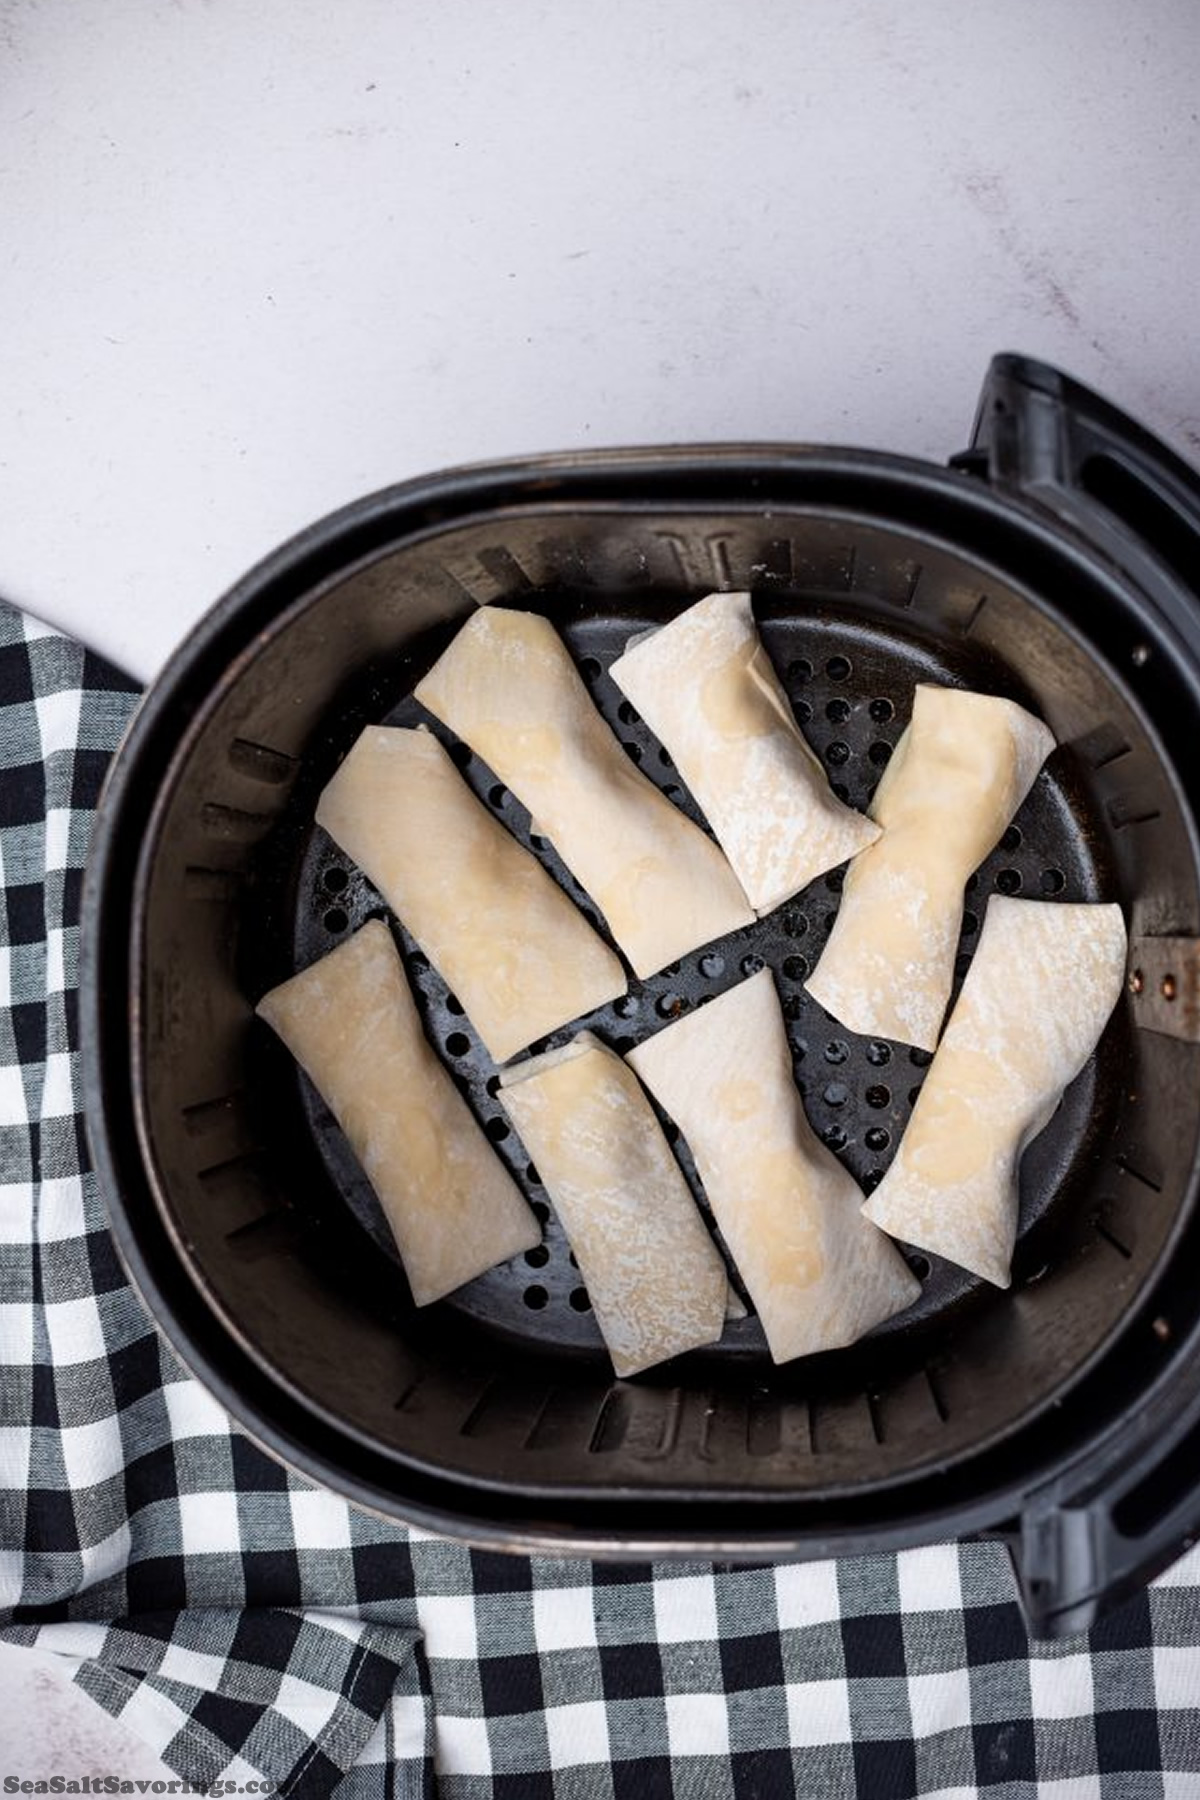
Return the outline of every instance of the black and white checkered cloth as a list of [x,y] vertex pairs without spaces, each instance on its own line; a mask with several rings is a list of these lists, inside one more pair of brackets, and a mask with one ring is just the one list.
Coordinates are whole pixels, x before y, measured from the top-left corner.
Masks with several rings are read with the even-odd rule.
[[1200,1800],[1200,1550],[1084,1639],[1029,1646],[999,1546],[951,1545],[802,1566],[622,1565],[480,1554],[422,1533],[390,1529],[284,1471],[244,1438],[166,1350],[117,1265],[81,1131],[75,1028],[80,876],[102,775],[137,699],[135,687],[75,643],[0,605],[0,1508],[0,1601],[5,1639],[58,1651],[84,1688],[193,1782],[268,1780],[297,1800],[438,1796],[450,1800],[913,1800]]

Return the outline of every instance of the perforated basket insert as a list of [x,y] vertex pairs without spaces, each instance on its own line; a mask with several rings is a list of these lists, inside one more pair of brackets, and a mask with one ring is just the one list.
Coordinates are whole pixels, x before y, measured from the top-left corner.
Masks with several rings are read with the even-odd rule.
[[[976,1451],[1064,1392],[1098,1353],[1166,1244],[1190,1164],[1194,1130],[1157,1131],[1152,1114],[1180,1089],[1180,1046],[1133,1030],[1125,1008],[1022,1168],[1022,1213],[1013,1292],[1002,1295],[938,1260],[913,1254],[923,1298],[854,1349],[774,1369],[753,1316],[730,1325],[720,1345],[616,1387],[582,1285],[543,1189],[495,1100],[496,1076],[454,998],[394,922],[430,1036],[547,1228],[544,1247],[416,1313],[377,1204],[324,1107],[250,1009],[257,996],[385,909],[311,819],[316,795],[365,722],[427,723],[410,691],[476,599],[537,607],[556,622],[626,750],[680,807],[697,816],[668,761],[605,673],[632,632],[668,618],[715,583],[698,573],[717,536],[724,584],[751,587],[768,650],[839,793],[864,806],[908,717],[916,681],[950,682],[1010,696],[1045,716],[1062,744],[968,893],[958,975],[969,964],[989,892],[1124,902],[1128,918],[1195,909],[1194,870],[1171,848],[1187,840],[1172,778],[1122,685],[1042,603],[906,531],[844,519],[602,515],[463,526],[380,559],[295,608],[213,701],[161,803],[145,930],[144,1124],[163,1199],[194,1276],[239,1342],[313,1409],[404,1462],[519,1494],[597,1494],[632,1481],[644,1493],[779,1495],[867,1488]],[[836,911],[839,877],[830,875],[756,926],[700,950],[592,1019],[604,1041],[622,1049],[766,963],[775,971],[805,1105],[814,1127],[868,1189],[888,1166],[929,1059],[900,1045],[854,1038],[802,990]],[[587,911],[590,905],[491,771],[455,746],[466,779]]]
[[[819,956],[836,912],[844,872],[838,869],[757,924],[703,947],[645,982],[630,975],[630,992],[589,1020],[606,1043],[621,1052],[765,966],[772,968],[783,1004],[798,1085],[814,1128],[869,1193],[889,1165],[932,1057],[902,1044],[856,1037],[809,998],[802,984]],[[498,1099],[499,1077],[456,998],[368,882],[319,828],[310,833],[296,883],[294,967],[307,967],[370,917],[386,917],[395,929],[429,1034],[545,1228],[544,1245],[474,1281],[446,1304],[537,1352],[603,1354],[603,1343],[562,1228]],[[838,797],[865,809],[908,717],[917,681],[969,685],[979,672],[970,648],[942,655],[894,633],[786,615],[763,620],[763,635],[809,739],[822,756]],[[1095,843],[1080,827],[1087,806],[1056,759],[985,866],[971,878],[957,970],[958,984],[971,959],[989,892],[1096,901],[1106,891]],[[474,791],[537,856],[601,931],[603,919],[547,841],[531,834],[529,816],[486,766],[405,692],[379,717],[380,679],[372,679],[362,705],[344,708],[311,768],[329,772],[365,722],[428,726],[443,740]],[[598,705],[633,759],[689,817],[704,822],[668,757],[606,673],[632,631],[651,621],[591,618],[573,621],[565,635]],[[1036,1273],[1050,1253],[1035,1226],[1071,1200],[1072,1170],[1096,1106],[1096,1068],[1089,1066],[1053,1125],[1026,1159],[1022,1173],[1022,1274]],[[306,1077],[298,1077],[309,1130],[333,1182],[381,1251],[400,1265],[383,1212],[331,1115]],[[981,1291],[984,1284],[944,1260],[913,1250],[908,1259],[924,1285],[920,1304],[876,1333],[906,1332]],[[722,1341],[703,1358],[766,1357],[761,1330],[752,1316],[729,1324]],[[660,1112],[700,1207],[721,1242],[685,1142]],[[445,632],[413,648],[413,664],[429,664],[445,645]],[[531,1046],[536,1051],[571,1041],[574,1024]],[[314,797],[307,779],[298,784],[295,803],[311,814]],[[1041,1263],[1030,1265],[1024,1241],[1032,1235]],[[397,686],[409,687],[412,666],[407,661]]]

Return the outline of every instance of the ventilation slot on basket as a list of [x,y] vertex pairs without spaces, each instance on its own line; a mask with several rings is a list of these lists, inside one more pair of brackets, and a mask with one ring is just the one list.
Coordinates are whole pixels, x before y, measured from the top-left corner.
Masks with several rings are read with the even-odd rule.
[[860,572],[855,558],[850,565],[850,584],[863,588],[869,585],[871,591],[884,604],[906,611],[913,608],[924,571],[924,565],[912,559],[903,559],[882,567],[875,563],[870,563]]
[[809,1445],[810,1453],[814,1456],[820,1454],[821,1446],[818,1433],[818,1418],[816,1402],[809,1398],[807,1405],[807,1418]]
[[883,1445],[885,1438],[882,1411],[882,1399],[879,1394],[868,1391],[865,1396],[873,1434],[876,1444]]
[[1109,801],[1106,808],[1110,822],[1115,830],[1120,831],[1132,826],[1150,822],[1160,817],[1160,810],[1144,800],[1131,795],[1118,795]]
[[508,596],[532,590],[534,582],[512,551],[502,544],[480,548],[476,553],[480,564],[496,585],[499,595]]
[[477,1439],[515,1438],[524,1444],[542,1415],[545,1405],[545,1395],[531,1387],[518,1388],[510,1381],[496,1380],[488,1384],[481,1395],[469,1409],[459,1428],[460,1436]]
[[538,584],[544,588],[552,588],[581,590],[595,586],[596,577],[591,559],[583,554],[577,544],[558,538],[542,538],[536,543],[540,559]]
[[281,786],[289,782],[298,760],[287,754],[245,739],[238,738],[233,740],[228,753],[229,764],[240,774],[266,785]]
[[753,1457],[773,1456],[780,1450],[782,1439],[782,1416],[780,1402],[771,1395],[758,1395],[751,1398],[746,1410],[746,1446],[748,1454]]
[[665,1394],[658,1390],[621,1387],[611,1389],[603,1402],[592,1432],[589,1448],[594,1455],[621,1450],[628,1456],[653,1459],[669,1455],[678,1440],[683,1394],[677,1388]]
[[1154,1170],[1153,1174],[1147,1172],[1146,1168],[1139,1167],[1123,1154],[1115,1157],[1116,1165],[1121,1172],[1157,1194],[1162,1191],[1162,1176],[1156,1165],[1147,1158],[1143,1160]]
[[899,571],[906,579],[907,584],[905,592],[900,604],[906,609],[910,608],[915,604],[917,593],[924,571],[924,565],[913,562],[899,564]]
[[960,628],[963,637],[968,637],[974,632],[988,603],[988,594],[980,594],[970,610],[964,618]]
[[243,842],[258,841],[274,823],[274,815],[247,811],[210,801],[202,806],[200,816],[202,828],[208,835],[219,839]]
[[729,554],[729,539],[724,535],[714,535],[705,539],[711,561],[716,585],[720,588],[729,589],[735,584],[731,570]]
[[280,1203],[265,1171],[264,1152],[258,1149],[247,1149],[214,1161],[196,1173],[203,1194],[205,1226],[228,1240],[244,1228],[261,1225],[266,1218],[278,1216],[281,1211]]
[[240,1261],[256,1261],[293,1248],[300,1233],[300,1222],[292,1211],[275,1210],[264,1214],[226,1233],[225,1240],[227,1247]]
[[242,1090],[236,1090],[228,1094],[215,1099],[183,1107],[181,1111],[186,1130],[191,1136],[203,1136],[214,1132],[239,1118],[243,1097]]
[[591,1446],[593,1419],[585,1401],[575,1392],[567,1389],[551,1388],[545,1395],[540,1409],[530,1425],[521,1448],[536,1452],[557,1452],[569,1447],[573,1450],[581,1446]]
[[1123,1260],[1130,1260],[1133,1254],[1131,1249],[1112,1231],[1098,1218],[1092,1220],[1097,1235],[1117,1253]]
[[1105,722],[1075,742],[1074,748],[1078,755],[1094,770],[1099,770],[1131,752],[1131,747],[1121,731],[1110,722]]
[[255,1165],[263,1154],[258,1148],[243,1150],[214,1162],[198,1170],[197,1177],[206,1187],[211,1187],[234,1177],[256,1174]]
[[944,1395],[940,1380],[932,1367],[926,1366],[924,1373],[930,1396],[939,1420],[944,1423],[949,1417],[949,1410]]
[[752,578],[756,577],[765,584],[769,582],[790,585],[793,578],[793,548],[790,538],[772,539],[761,546],[758,557],[751,570]]
[[674,533],[659,530],[654,535],[669,553],[673,566],[671,580],[681,580],[689,587],[707,588],[712,585],[712,571],[696,546]]
[[220,1167],[223,1160],[255,1153],[258,1147],[247,1116],[245,1095],[241,1089],[229,1094],[181,1108],[181,1115],[185,1131],[189,1138],[203,1140],[203,1149],[212,1163]]

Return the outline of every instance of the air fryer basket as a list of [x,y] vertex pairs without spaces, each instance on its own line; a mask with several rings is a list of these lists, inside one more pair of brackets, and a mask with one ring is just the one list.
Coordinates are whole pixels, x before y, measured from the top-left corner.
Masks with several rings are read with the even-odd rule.
[[[89,881],[85,1010],[93,1137],[129,1266],[184,1354],[255,1434],[294,1463],[382,1511],[495,1543],[721,1554],[813,1553],[985,1528],[1021,1532],[1027,1603],[1046,1628],[1066,1628],[1178,1544],[1181,1494],[1146,1500],[1137,1428],[1184,1362],[1198,1307],[1180,1268],[1193,1237],[1200,1078],[1195,1044],[1146,1024],[1132,990],[1056,1117],[1025,1158],[1013,1289],[1007,1295],[916,1252],[922,1300],[851,1350],[773,1368],[752,1315],[714,1346],[631,1383],[614,1383],[579,1277],[543,1189],[496,1102],[496,1075],[453,994],[398,931],[429,1033],[547,1228],[545,1245],[422,1312],[414,1309],[378,1206],[320,1099],[251,1011],[260,994],[385,909],[311,818],[317,794],[366,721],[418,722],[412,686],[478,602],[542,610],[563,631],[600,707],[642,769],[696,817],[672,767],[606,674],[628,637],[714,587],[751,588],[766,644],[838,792],[864,806],[908,717],[916,681],[951,682],[1011,696],[1045,716],[1060,744],[1003,842],[969,886],[958,973],[969,963],[989,892],[1121,902],[1135,941],[1200,933],[1200,869],[1185,747],[1200,711],[1177,574],[1104,504],[1118,544],[1085,542],[1071,512],[1080,484],[1047,494],[1045,401],[1063,431],[1113,416],[1029,365],[997,364],[976,446],[957,473],[865,453],[744,449],[615,453],[464,473],[364,501],[289,547],[218,607],[149,699],[114,773]],[[868,1189],[890,1162],[929,1058],[902,1045],[854,1038],[803,991],[838,904],[833,874],[769,917],[632,988],[593,1023],[621,1049],[768,962],[775,974],[812,1124]],[[438,727],[474,788],[588,911],[590,904],[493,774]],[[1131,1502],[1128,1532],[1089,1498],[1080,1535],[1056,1485],[1074,1471],[1073,1501],[1088,1457]],[[1014,445],[1009,412],[1030,423]]]

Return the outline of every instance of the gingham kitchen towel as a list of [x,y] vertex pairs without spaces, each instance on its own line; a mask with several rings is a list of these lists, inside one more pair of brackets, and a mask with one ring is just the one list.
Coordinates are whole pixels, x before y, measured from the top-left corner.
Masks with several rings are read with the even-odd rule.
[[966,1800],[1200,1800],[1200,1552],[1083,1639],[1030,1648],[999,1547],[950,1545],[806,1566],[610,1565],[480,1554],[420,1533],[390,1529],[283,1471],[242,1436],[164,1348],[115,1260],[83,1139],[77,1066],[76,975],[81,870],[103,771],[137,699],[134,686],[83,649],[10,608],[0,606],[0,1534],[0,1600],[5,1638],[60,1652],[81,1685],[193,1783],[266,1781],[297,1800],[438,1796],[450,1800]]

